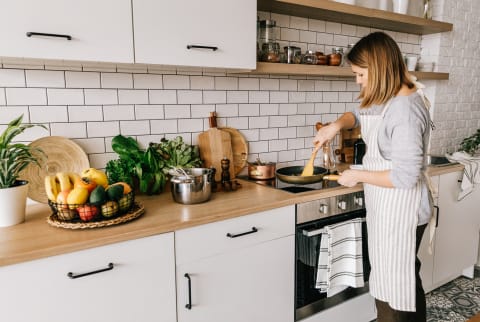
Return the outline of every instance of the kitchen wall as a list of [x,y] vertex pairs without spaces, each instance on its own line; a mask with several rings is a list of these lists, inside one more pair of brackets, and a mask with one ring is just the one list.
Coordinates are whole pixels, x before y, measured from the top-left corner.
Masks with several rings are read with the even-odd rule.
[[[222,71],[185,68],[179,69],[161,66],[125,65],[55,61],[50,62],[3,58],[0,71],[0,123],[5,124],[16,116],[23,113],[27,122],[48,124],[49,131],[36,128],[25,134],[21,140],[28,141],[48,135],[66,136],[80,144],[88,154],[92,166],[103,168],[108,160],[116,157],[110,146],[111,138],[118,134],[136,137],[143,145],[164,137],[170,138],[180,135],[189,143],[196,144],[197,135],[208,128],[208,113],[215,110],[219,117],[219,126],[237,127],[249,142],[249,159],[253,160],[258,156],[267,161],[276,161],[282,164],[303,164],[310,154],[315,121],[327,122],[335,119],[342,113],[356,106],[355,100],[359,89],[352,78],[285,76],[263,76],[232,74]],[[433,115],[437,127],[432,137],[431,151],[441,153],[454,150],[463,137],[477,129],[480,124],[479,99],[474,94],[479,90],[478,35],[471,30],[478,30],[479,4],[474,0],[463,0],[458,3],[453,0],[435,1],[434,18],[454,23],[454,32],[422,37],[411,34],[389,32],[399,44],[404,53],[421,54],[426,58],[437,61],[436,70],[450,72],[450,81],[428,81],[428,93],[434,103]],[[261,18],[271,17],[277,21],[281,46],[289,44],[329,53],[334,46],[345,47],[373,30],[369,28],[259,12]]]

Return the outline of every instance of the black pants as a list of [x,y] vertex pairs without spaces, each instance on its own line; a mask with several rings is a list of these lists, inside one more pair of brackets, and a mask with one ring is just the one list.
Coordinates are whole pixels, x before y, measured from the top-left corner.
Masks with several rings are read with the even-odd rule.
[[416,234],[416,254],[417,254],[415,262],[416,291],[416,312],[399,311],[391,308],[388,303],[376,299],[375,302],[377,310],[377,322],[426,322],[426,303],[425,294],[419,272],[420,272],[421,263],[418,257],[418,251],[422,238],[424,232],[427,225],[422,225],[417,227]]

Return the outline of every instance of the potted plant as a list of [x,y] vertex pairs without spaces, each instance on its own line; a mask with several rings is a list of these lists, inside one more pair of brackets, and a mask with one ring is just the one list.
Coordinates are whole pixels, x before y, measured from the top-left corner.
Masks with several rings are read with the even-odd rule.
[[480,143],[480,129],[478,129],[475,133],[468,137],[463,139],[460,145],[460,151],[464,151],[469,154],[473,156],[475,154],[479,147]]
[[0,227],[11,226],[23,222],[25,218],[26,204],[28,188],[28,181],[19,179],[20,172],[24,169],[31,163],[39,164],[44,155],[41,150],[22,143],[16,143],[12,142],[15,138],[29,128],[36,126],[40,126],[46,129],[45,125],[26,124],[22,124],[23,114],[9,123],[6,128],[0,136]]

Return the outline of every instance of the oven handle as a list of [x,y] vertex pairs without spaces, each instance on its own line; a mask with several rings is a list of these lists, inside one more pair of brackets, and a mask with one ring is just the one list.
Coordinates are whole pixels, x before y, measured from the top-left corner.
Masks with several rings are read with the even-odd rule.
[[[324,228],[319,228],[321,229],[316,229],[308,231],[309,230],[302,230],[302,234],[307,237],[312,237],[320,235],[326,233],[326,229]],[[362,218],[362,222],[364,222],[367,220],[364,218]]]

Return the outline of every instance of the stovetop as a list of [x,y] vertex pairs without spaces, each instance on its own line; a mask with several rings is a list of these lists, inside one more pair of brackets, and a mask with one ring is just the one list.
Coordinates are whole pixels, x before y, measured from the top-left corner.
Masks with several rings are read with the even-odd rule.
[[252,182],[269,187],[286,191],[292,193],[299,193],[303,192],[319,190],[332,188],[340,186],[337,181],[326,180],[322,180],[316,183],[306,184],[293,184],[284,182],[276,178],[265,180],[259,180],[250,178],[246,175],[242,176],[236,176],[240,179]]

